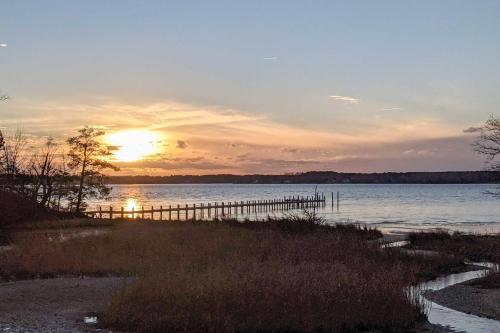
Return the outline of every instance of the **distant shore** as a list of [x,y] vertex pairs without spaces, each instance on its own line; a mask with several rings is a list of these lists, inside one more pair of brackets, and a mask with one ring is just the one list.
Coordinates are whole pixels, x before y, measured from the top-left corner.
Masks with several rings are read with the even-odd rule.
[[396,172],[374,173],[344,173],[329,171],[312,171],[303,173],[276,175],[265,175],[261,174],[245,175],[222,174],[212,175],[182,175],[160,176],[137,175],[135,176],[110,176],[106,179],[108,184],[219,184],[223,183],[228,184],[496,184],[500,184],[500,172],[496,171],[457,171],[435,172]]

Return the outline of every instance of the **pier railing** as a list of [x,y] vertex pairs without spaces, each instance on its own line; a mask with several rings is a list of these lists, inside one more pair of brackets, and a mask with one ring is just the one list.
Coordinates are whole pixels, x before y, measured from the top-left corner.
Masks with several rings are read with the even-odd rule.
[[207,219],[231,216],[246,215],[276,211],[322,207],[326,206],[326,198],[323,193],[312,196],[297,196],[285,197],[280,199],[225,202],[215,203],[184,205],[172,205],[155,207],[151,206],[146,208],[143,205],[140,209],[134,208],[125,211],[124,207],[114,208],[111,206],[103,208],[99,206],[98,210],[88,211],[83,212],[88,216],[95,218],[107,218],[111,219],[116,218],[138,218],[165,221]]

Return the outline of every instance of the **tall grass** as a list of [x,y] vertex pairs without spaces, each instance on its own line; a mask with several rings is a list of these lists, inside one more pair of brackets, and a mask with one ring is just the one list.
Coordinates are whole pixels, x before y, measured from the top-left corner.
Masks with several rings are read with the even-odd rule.
[[50,241],[40,232],[19,234],[14,243],[14,248],[10,254],[0,253],[0,274],[3,278],[66,275],[122,275],[139,277],[114,297],[111,305],[101,318],[107,327],[125,331],[144,332],[349,332],[380,329],[389,332],[403,332],[424,318],[423,308],[408,297],[406,287],[417,282],[419,272],[424,266],[424,259],[407,256],[396,250],[381,250],[376,242],[371,241],[377,232],[351,226],[326,226],[321,223],[313,223],[305,226],[296,221],[270,219],[264,222],[242,223],[234,220],[206,222],[138,223],[132,222],[116,225],[110,233],[89,238],[74,238],[64,242]]
[[292,233],[258,227],[250,231],[246,228],[228,228],[213,234],[211,230],[199,230],[179,247],[170,248],[164,252],[182,260],[155,269],[117,295],[103,318],[108,326],[127,331],[152,332],[305,332],[325,331],[338,332],[371,328],[402,328],[410,326],[422,318],[421,310],[406,297],[404,290],[414,279],[416,266],[391,263],[376,246],[367,244],[364,236],[338,233]]
[[496,289],[500,288],[500,273],[499,269],[500,261],[500,234],[492,235],[478,235],[458,233],[449,233],[445,231],[440,231],[436,232],[425,232],[413,233],[408,236],[412,247],[436,251],[445,254],[452,255],[458,258],[465,258],[472,261],[489,261],[496,264],[495,268],[490,270],[483,278],[471,281],[468,285],[486,289]]
[[447,254],[466,257],[468,259],[474,261],[488,261],[500,263],[500,235],[478,235],[458,233],[449,233],[445,231],[440,231],[436,232],[421,232],[409,234],[409,239],[411,246],[416,248],[436,251]]

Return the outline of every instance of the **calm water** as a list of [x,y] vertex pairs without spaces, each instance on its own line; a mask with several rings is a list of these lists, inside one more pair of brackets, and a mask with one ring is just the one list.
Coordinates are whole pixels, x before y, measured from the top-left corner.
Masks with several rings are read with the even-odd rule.
[[[320,214],[331,222],[343,222],[347,221],[380,225],[382,227],[396,229],[433,227],[437,226],[446,228],[461,229],[485,232],[494,232],[500,229],[500,200],[484,192],[497,190],[495,185],[398,185],[372,184],[368,185],[348,184],[329,184],[317,186],[318,192],[324,192],[327,197],[326,207],[319,210]],[[90,203],[90,209],[100,206],[106,207],[111,205],[115,208],[123,207],[127,209],[144,207],[199,203],[275,199],[287,196],[310,196],[314,194],[315,185],[292,184],[266,185],[213,184],[175,185],[157,184],[159,185],[114,185],[110,200],[104,201],[97,200]],[[340,192],[340,210],[331,204],[331,192]]]
[[[448,327],[458,332],[477,333],[481,333],[500,332],[500,321],[485,318],[460,312],[437,304],[428,300],[424,297],[424,302],[429,310],[428,313],[428,320],[432,323]],[[439,290],[455,284],[461,283],[466,281],[484,276],[488,270],[482,270],[448,275],[422,284],[418,287],[421,291],[430,290]],[[477,265],[482,266],[491,267],[491,264],[485,263],[478,263]]]

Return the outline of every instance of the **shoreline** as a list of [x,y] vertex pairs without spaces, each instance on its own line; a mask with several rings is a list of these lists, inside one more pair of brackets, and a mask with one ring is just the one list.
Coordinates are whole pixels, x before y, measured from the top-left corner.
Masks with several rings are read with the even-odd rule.
[[500,321],[500,289],[488,289],[476,287],[469,284],[470,282],[480,280],[480,278],[457,284],[435,291],[425,291],[424,296],[433,302],[445,307],[461,312],[481,317]]
[[84,323],[84,316],[104,311],[111,300],[112,294],[118,291],[129,282],[131,278],[119,277],[100,277],[98,278],[61,278],[24,280],[4,283],[0,283],[0,332],[74,332],[85,332],[94,331],[93,326]]

